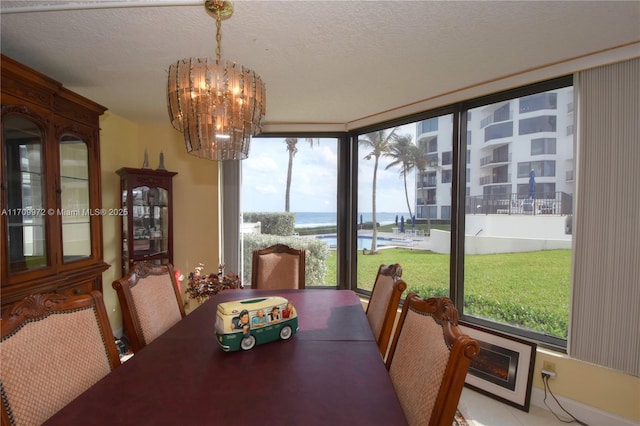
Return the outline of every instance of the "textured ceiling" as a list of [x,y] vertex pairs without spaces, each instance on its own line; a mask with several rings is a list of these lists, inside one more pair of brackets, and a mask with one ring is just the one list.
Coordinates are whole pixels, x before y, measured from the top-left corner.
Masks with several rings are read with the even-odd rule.
[[[581,1],[471,1],[236,1],[234,15],[222,24],[222,57],[255,70],[267,84],[267,112],[264,123],[346,123],[455,90],[553,63],[640,41],[640,2]],[[205,12],[202,1],[115,1],[92,2],[1,1],[1,52],[63,83],[67,87],[103,105],[116,114],[138,122],[168,122],[166,103],[166,72],[171,63],[186,57],[215,56],[215,20]]]

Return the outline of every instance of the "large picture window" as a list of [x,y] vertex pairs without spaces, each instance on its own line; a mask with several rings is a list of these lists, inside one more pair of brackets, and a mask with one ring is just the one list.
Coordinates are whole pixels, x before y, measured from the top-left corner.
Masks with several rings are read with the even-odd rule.
[[338,142],[336,138],[308,137],[291,137],[253,138],[251,145],[251,155],[242,164],[241,210],[242,214],[241,232],[243,283],[251,283],[252,261],[253,250],[276,244],[284,244],[306,251],[306,286],[337,286],[337,175]]
[[[314,278],[307,277],[307,286],[347,287],[366,294],[371,290],[379,264],[401,264],[408,289],[425,297],[442,295],[452,297],[465,320],[526,337],[560,348],[566,347],[571,283],[574,146],[573,135],[566,135],[564,129],[573,126],[573,92],[571,76],[462,103],[408,119],[352,131],[339,138],[311,138],[307,135],[253,138],[251,157],[242,162],[243,266],[250,271],[250,252],[258,239],[261,245],[276,239],[313,244],[321,242],[326,252],[310,248],[306,259]],[[288,235],[272,235],[267,219],[252,214],[263,212],[286,214],[294,215]],[[263,236],[249,235],[259,231]],[[256,232],[255,222],[261,222]]]
[[[477,135],[488,117],[495,116],[496,108],[513,111],[511,119],[517,131],[508,139],[489,141],[471,139],[471,157],[489,160],[470,162],[471,186],[470,196],[465,197],[463,281],[456,283],[462,298],[463,312],[466,318],[494,328],[505,328],[561,347],[567,339],[571,285],[571,258],[572,236],[567,230],[573,209],[574,181],[566,179],[567,173],[574,169],[573,136],[567,136],[563,129],[573,124],[573,112],[566,112],[551,116],[549,110],[569,111],[573,100],[573,87],[565,86],[520,96],[505,95],[490,98],[467,110],[474,118],[466,123],[472,135]],[[541,154],[546,155],[544,160],[539,159]]]
[[369,242],[357,255],[357,289],[367,291],[371,289],[379,265],[399,263],[403,269],[403,279],[409,284],[408,291],[415,291],[422,295],[449,295],[450,277],[450,258],[449,254],[451,215],[452,147],[453,115],[446,114],[370,132],[360,132],[354,137],[357,141],[357,211],[366,218],[372,217],[369,212],[375,211],[375,222],[366,220],[358,230],[358,239]]

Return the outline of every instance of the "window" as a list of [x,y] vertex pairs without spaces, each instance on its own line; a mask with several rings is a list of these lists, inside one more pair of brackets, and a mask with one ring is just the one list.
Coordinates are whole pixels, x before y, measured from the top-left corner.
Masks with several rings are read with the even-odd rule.
[[540,177],[544,176],[553,177],[557,174],[555,173],[556,167],[556,162],[553,160],[549,160],[545,161],[538,161],[524,162],[518,163],[518,178],[529,178],[531,170],[534,170],[535,176]]
[[556,116],[539,116],[520,120],[519,125],[519,135],[525,135],[534,133],[547,132],[556,132]]
[[556,138],[539,138],[537,139],[531,139],[531,156],[537,155],[550,154],[556,154]]
[[506,121],[511,119],[510,112],[510,105],[511,104],[507,103],[505,105],[497,109],[494,114],[493,121],[495,122]]
[[438,146],[437,137],[424,137],[420,139],[419,138],[418,144],[424,146],[426,145],[426,152],[429,153],[437,152],[438,150]]
[[418,123],[418,133],[422,134],[423,133],[438,131],[438,119],[436,118],[431,118],[433,119],[424,120]]
[[441,209],[441,218],[450,220],[451,218],[451,206],[442,206]]
[[[451,191],[452,169],[442,169],[443,164],[452,164],[453,157],[452,130],[453,116],[449,114],[401,125],[395,133],[412,135],[409,139],[396,138],[392,133],[397,126],[385,127],[372,133],[359,131],[354,138],[358,140],[357,153],[358,163],[357,212],[377,211],[379,227],[374,230],[368,227],[358,233],[358,239],[366,242],[364,247],[358,246],[356,276],[357,290],[369,291],[374,283],[375,275],[380,264],[400,263],[403,267],[403,279],[409,283],[424,283],[424,265],[436,264],[437,272],[429,274],[429,289],[437,288],[438,294],[448,294],[450,270],[448,253],[435,254],[426,250],[428,242],[427,236],[436,227],[449,235],[450,229],[451,208],[442,208],[451,205]],[[400,150],[401,144],[408,142],[415,147],[417,155],[397,156],[403,152],[411,152],[406,146]],[[374,146],[378,148],[379,160],[377,172]],[[445,238],[442,249],[448,248],[449,244]],[[403,167],[411,172],[402,174]],[[424,250],[414,250],[420,246]]]
[[[571,116],[556,117],[547,113],[559,104],[568,105],[572,100],[572,88],[566,84],[545,89],[529,88],[540,92],[527,94],[525,89],[487,98],[486,105],[480,98],[470,104],[475,117],[484,116],[481,111],[489,110],[496,104],[506,111],[505,102],[516,113],[512,120],[518,124],[517,135],[495,150],[487,141],[502,135],[493,124],[486,127],[484,139],[473,139],[470,146],[473,158],[491,158],[493,163],[473,161],[467,174],[480,175],[480,180],[470,180],[470,195],[465,198],[466,204],[463,271],[464,279],[456,284],[459,293],[463,293],[463,316],[469,321],[536,339],[552,345],[564,346],[567,337],[571,283],[571,235],[565,233],[566,214],[572,211],[574,184],[565,179],[565,171],[573,169],[573,138],[564,134],[564,129],[573,122]],[[472,120],[466,124],[475,136],[483,126],[480,121]],[[547,250],[545,245],[548,240],[561,241],[555,250]],[[531,134],[545,132],[544,137],[531,138]],[[525,248],[521,242],[525,240],[533,245]],[[540,155],[548,156],[545,160],[533,160]],[[501,167],[490,166],[499,161]],[[495,237],[495,243],[486,243]]]
[[442,164],[443,166],[452,164],[452,151],[447,151],[442,153]]
[[550,109],[555,110],[557,107],[557,93],[540,93],[533,95],[524,97],[519,100],[519,109],[520,113],[524,113]]
[[484,130],[484,134],[485,136],[484,141],[487,142],[494,139],[498,139],[505,138],[513,136],[513,123],[509,121],[501,123],[489,125]]
[[[466,321],[529,338],[559,348],[566,347],[571,283],[572,235],[564,233],[566,216],[572,214],[575,181],[566,178],[575,170],[572,136],[564,135],[566,127],[573,125],[573,114],[549,116],[550,106],[571,104],[573,95],[572,77],[558,79],[461,103],[425,113],[424,118],[408,122],[395,121],[349,132],[343,139],[322,139],[312,146],[304,136],[299,138],[294,158],[291,192],[291,211],[332,215],[332,230],[309,229],[311,235],[332,233],[339,248],[331,249],[323,285],[345,287],[364,292],[371,290],[379,264],[400,263],[410,290],[425,296],[444,295],[451,296]],[[276,203],[276,210],[283,211],[287,169],[274,167],[274,163],[289,160],[283,138],[261,138],[254,141],[249,159],[242,162],[244,213]],[[555,250],[544,250],[547,240],[563,241]],[[314,207],[317,200],[326,200],[327,211]],[[414,228],[425,231],[424,241],[411,232]],[[538,248],[518,245],[524,240],[538,244]],[[307,230],[298,223],[295,230],[303,237]],[[313,155],[316,164],[306,163],[305,155]],[[317,164],[318,158],[333,158],[331,162]],[[251,179],[247,173],[252,169],[261,174]],[[488,117],[507,121],[482,123]],[[494,241],[512,240],[509,244],[487,243]],[[531,138],[531,134],[542,131],[548,133]]]
[[[253,250],[277,243],[283,243],[308,250],[306,266],[308,271],[306,286],[335,286],[337,282],[336,268],[337,232],[337,174],[338,140],[334,138],[310,138],[306,137],[270,138],[252,138],[250,157],[241,162],[242,170],[241,202],[243,222],[241,226],[243,283],[251,283],[251,259]],[[288,211],[293,214],[295,228],[291,229],[263,214],[284,213]],[[318,243],[327,244],[329,251],[325,253],[308,244]],[[309,235],[312,240],[316,234],[324,234],[325,238],[309,242],[298,237]],[[361,220],[372,221],[366,213]]]

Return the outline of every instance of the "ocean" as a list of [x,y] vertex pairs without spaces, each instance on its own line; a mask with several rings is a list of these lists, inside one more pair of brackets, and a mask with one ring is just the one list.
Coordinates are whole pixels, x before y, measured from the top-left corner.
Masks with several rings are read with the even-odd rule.
[[[337,223],[336,212],[295,212],[296,216],[295,227],[308,227],[336,226]],[[383,225],[391,224],[395,223],[397,215],[399,224],[402,216],[408,219],[408,213],[376,212],[377,222]],[[362,222],[372,222],[372,214],[369,212],[364,212],[358,215],[358,222],[362,216]]]

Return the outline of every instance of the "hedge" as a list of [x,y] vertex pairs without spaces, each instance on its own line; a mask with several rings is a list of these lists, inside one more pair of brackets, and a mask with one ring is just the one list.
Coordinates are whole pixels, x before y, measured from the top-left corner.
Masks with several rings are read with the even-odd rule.
[[[464,310],[465,314],[477,317],[490,319],[517,327],[531,330],[566,339],[568,335],[568,324],[566,318],[544,309],[517,304],[507,300],[492,300],[479,295],[466,295],[464,299]],[[410,286],[406,292],[414,291],[424,297],[449,297],[449,289],[427,286]]]

